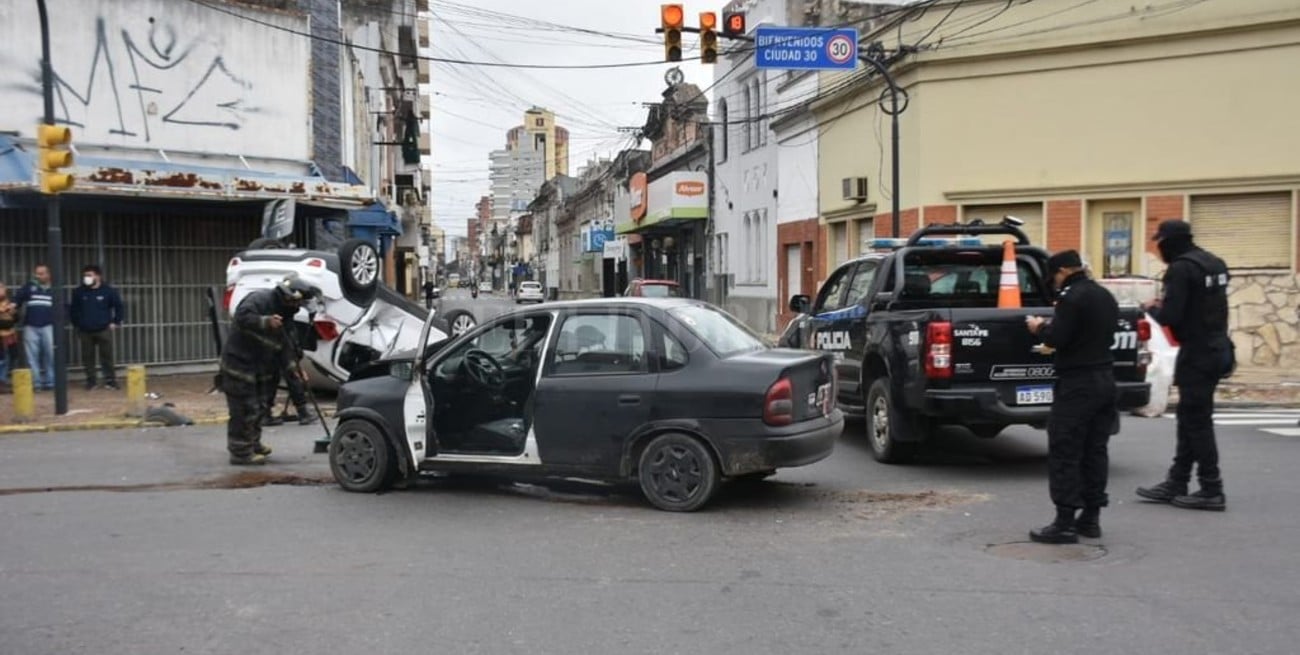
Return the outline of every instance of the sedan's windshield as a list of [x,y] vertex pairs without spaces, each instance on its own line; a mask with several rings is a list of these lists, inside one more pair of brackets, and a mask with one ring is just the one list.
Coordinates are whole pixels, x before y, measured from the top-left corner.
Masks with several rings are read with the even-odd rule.
[[670,309],[669,314],[685,325],[714,352],[721,357],[767,348],[765,344],[758,335],[726,313],[705,305],[688,305]]

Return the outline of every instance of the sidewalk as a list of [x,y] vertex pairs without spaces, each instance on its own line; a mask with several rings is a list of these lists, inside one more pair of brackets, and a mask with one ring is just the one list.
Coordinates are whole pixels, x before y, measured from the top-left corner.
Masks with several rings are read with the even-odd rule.
[[[1261,406],[1275,406],[1300,408],[1300,372],[1279,368],[1239,367],[1233,376],[1220,384],[1216,396],[1216,408]],[[1172,408],[1177,398],[1177,387],[1171,391],[1170,403]]]
[[[127,402],[125,390],[98,389],[93,391],[84,391],[80,380],[70,380],[68,392],[68,413],[58,417],[54,412],[54,392],[36,392],[35,417],[29,423],[17,423],[14,417],[13,395],[0,395],[0,434],[78,430],[98,430],[142,427],[140,419],[127,417],[125,413]],[[161,406],[165,403],[173,404],[172,410],[193,420],[196,425],[223,425],[228,419],[225,397],[222,393],[209,393],[212,381],[212,373],[198,374],[147,377],[147,391],[157,394],[159,398],[146,400],[147,406]],[[333,398],[318,398],[323,412],[330,416],[334,405]],[[276,409],[277,416],[281,410],[285,394],[281,391]]]

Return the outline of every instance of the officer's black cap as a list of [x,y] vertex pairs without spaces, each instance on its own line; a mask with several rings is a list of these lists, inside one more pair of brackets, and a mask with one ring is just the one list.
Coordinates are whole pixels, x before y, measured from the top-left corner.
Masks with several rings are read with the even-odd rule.
[[1191,227],[1188,223],[1180,219],[1170,219],[1160,223],[1152,240],[1158,242],[1168,238],[1183,237],[1190,238],[1192,235]]
[[1047,273],[1049,276],[1054,275],[1060,270],[1064,268],[1080,268],[1083,266],[1081,258],[1079,254],[1076,250],[1065,250],[1052,255],[1047,261]]

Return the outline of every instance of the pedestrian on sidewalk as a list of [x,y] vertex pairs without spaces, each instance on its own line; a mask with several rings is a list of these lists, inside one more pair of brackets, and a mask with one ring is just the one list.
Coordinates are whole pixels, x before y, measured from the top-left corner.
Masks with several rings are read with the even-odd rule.
[[[1176,411],[1176,453],[1165,480],[1157,485],[1137,488],[1139,497],[1184,508],[1221,511],[1226,508],[1213,420],[1215,390],[1220,380],[1230,375],[1236,366],[1234,346],[1228,335],[1228,270],[1224,260],[1195,245],[1190,225],[1178,218],[1161,222],[1154,237],[1162,259],[1167,263],[1162,300],[1148,304],[1146,308],[1160,325],[1170,328],[1180,346],[1175,365],[1174,384],[1179,388],[1179,400]],[[1193,495],[1187,492],[1194,464],[1200,487]]]
[[10,393],[12,389],[11,377],[10,372],[14,369],[19,368],[21,364],[18,345],[19,337],[17,329],[18,319],[18,307],[11,299],[6,285],[0,281],[0,393]]
[[1108,439],[1118,428],[1117,394],[1112,347],[1119,318],[1118,305],[1112,294],[1089,277],[1077,252],[1069,249],[1049,257],[1046,270],[1058,294],[1054,315],[1050,321],[1038,316],[1026,317],[1027,329],[1054,350],[1054,365],[1057,376],[1048,426],[1050,496],[1057,509],[1054,522],[1029,534],[1034,542],[1060,544],[1077,543],[1079,534],[1093,539],[1101,536],[1099,513],[1108,503]]
[[242,300],[236,308],[231,325],[231,330],[223,349],[220,366],[221,388],[226,395],[229,417],[227,429],[228,448],[231,465],[262,465],[272,449],[261,442],[261,431],[268,385],[274,385],[278,376],[299,375],[282,330],[292,327],[293,317],[308,298],[318,296],[320,292],[292,274],[273,288],[255,291]]
[[53,390],[55,384],[54,363],[54,338],[53,323],[54,291],[51,286],[51,275],[48,267],[42,263],[34,266],[32,279],[19,290],[14,300],[22,312],[22,335],[28,364],[32,372],[33,385],[37,390],[46,391]]
[[435,298],[435,291],[436,287],[432,279],[425,281],[423,285],[423,291],[426,303],[426,309],[431,309]]
[[105,388],[115,390],[119,388],[116,381],[112,337],[113,333],[122,326],[124,318],[124,306],[120,295],[116,289],[103,280],[102,269],[95,265],[85,265],[82,270],[81,285],[73,291],[69,312],[70,322],[79,333],[85,376],[85,389],[89,391],[97,387],[95,363],[97,351]]

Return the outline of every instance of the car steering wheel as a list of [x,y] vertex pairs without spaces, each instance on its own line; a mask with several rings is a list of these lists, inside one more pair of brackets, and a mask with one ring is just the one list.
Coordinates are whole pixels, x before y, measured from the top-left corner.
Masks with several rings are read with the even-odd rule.
[[481,386],[491,389],[500,389],[504,387],[506,382],[505,371],[499,362],[490,354],[480,349],[472,349],[465,353],[463,360],[468,376]]

